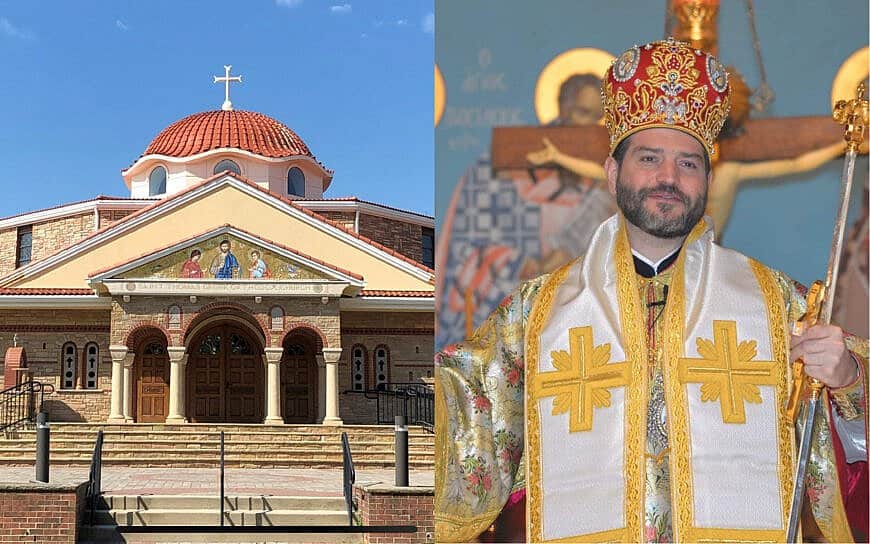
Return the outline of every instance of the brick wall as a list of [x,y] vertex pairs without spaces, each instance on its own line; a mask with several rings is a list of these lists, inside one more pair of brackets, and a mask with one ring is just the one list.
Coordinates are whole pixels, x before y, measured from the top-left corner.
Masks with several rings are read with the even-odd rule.
[[351,230],[356,230],[355,225],[355,212],[320,211],[316,213],[334,221]]
[[414,224],[361,213],[359,221],[359,234],[372,239],[418,262],[422,262],[422,227]]
[[0,543],[75,543],[78,535],[78,524],[84,512],[86,483],[65,485],[37,484],[9,484],[0,488]]
[[[339,391],[344,392],[352,389],[351,362],[351,349],[356,345],[365,346],[367,371],[365,388],[374,388],[374,352],[379,345],[388,347],[389,357],[388,381],[395,383],[418,382],[420,377],[432,376],[433,366],[434,314],[425,312],[407,312],[399,313],[377,312],[344,312],[342,316],[342,335],[341,344],[344,349],[339,367]],[[340,416],[346,424],[367,424],[376,423],[376,401],[355,393],[345,393],[340,396]]]
[[99,223],[98,228],[103,228],[116,222],[134,212],[136,210],[107,210],[103,209],[99,211]]
[[413,533],[364,533],[365,542],[373,544],[416,543],[424,544],[434,542],[434,489],[430,487],[409,487],[405,488],[390,486],[383,483],[365,486],[355,485],[353,493],[358,509],[361,525],[417,525],[417,531]]

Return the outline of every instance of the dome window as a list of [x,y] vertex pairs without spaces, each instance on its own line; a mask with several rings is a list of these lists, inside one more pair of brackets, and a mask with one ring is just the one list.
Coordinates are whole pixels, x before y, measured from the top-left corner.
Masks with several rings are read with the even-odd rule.
[[166,180],[167,176],[166,169],[162,166],[158,166],[153,169],[149,175],[149,196],[153,196],[163,194],[166,192]]
[[305,196],[305,176],[301,169],[297,167],[293,167],[288,171],[287,178],[287,193],[290,195]]
[[218,162],[213,170],[213,174],[217,174],[226,171],[230,171],[238,175],[242,175],[238,164],[233,161],[228,159],[225,159]]

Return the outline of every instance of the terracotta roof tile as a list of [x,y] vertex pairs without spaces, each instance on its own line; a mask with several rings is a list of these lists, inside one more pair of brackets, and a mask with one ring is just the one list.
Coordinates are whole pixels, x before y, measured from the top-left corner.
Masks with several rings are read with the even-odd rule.
[[175,122],[158,134],[146,149],[142,156],[156,154],[177,157],[185,157],[220,148],[233,148],[242,149],[263,156],[277,158],[301,155],[312,157],[311,151],[298,135],[285,125],[276,120],[261,113],[237,110],[215,110],[193,114]]
[[88,288],[0,288],[0,296],[40,295],[68,295],[72,296],[93,295],[94,291]]
[[400,297],[423,298],[434,298],[434,291],[410,291],[388,290],[361,290],[358,295],[362,297],[368,296],[373,297]]

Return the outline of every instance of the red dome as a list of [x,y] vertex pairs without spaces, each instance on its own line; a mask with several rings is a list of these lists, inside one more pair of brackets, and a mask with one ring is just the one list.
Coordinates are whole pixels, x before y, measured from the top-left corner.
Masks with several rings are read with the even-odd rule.
[[310,150],[297,134],[283,124],[265,115],[255,112],[231,110],[218,110],[193,114],[174,123],[158,134],[142,155],[158,154],[175,157],[185,157],[220,148],[232,148],[245,150],[258,155],[275,158],[302,155],[312,157]]

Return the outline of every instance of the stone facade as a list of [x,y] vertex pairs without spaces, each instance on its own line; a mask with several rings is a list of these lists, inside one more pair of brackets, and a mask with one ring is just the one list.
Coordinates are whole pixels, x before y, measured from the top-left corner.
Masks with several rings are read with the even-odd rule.
[[83,214],[60,218],[33,225],[33,239],[32,260],[38,260],[53,254],[84,238],[94,232],[94,214],[90,212]]
[[349,393],[352,389],[351,354],[353,347],[359,345],[364,347],[366,371],[365,389],[375,389],[374,368],[374,353],[379,346],[386,346],[388,354],[388,380],[393,383],[420,383],[419,378],[433,376],[433,354],[434,314],[423,312],[391,313],[385,312],[344,312],[341,317],[341,344],[344,349],[339,367],[339,386],[343,393],[340,399],[340,414],[344,422],[350,424],[372,423],[376,413],[376,401],[357,393]]
[[15,268],[15,264],[17,248],[17,228],[0,229],[0,277],[4,276],[12,272]]
[[397,487],[385,484],[374,484],[363,487],[358,485],[354,486],[353,496],[356,503],[361,525],[368,526],[372,525],[393,526],[414,525],[418,529],[412,533],[365,533],[364,542],[374,544],[428,544],[434,542],[434,487]]
[[[237,319],[245,315],[265,333],[270,347],[279,347],[300,327],[312,327],[318,330],[318,347],[343,347],[338,367],[339,415],[346,424],[375,424],[375,401],[353,392],[350,355],[353,347],[359,345],[365,348],[367,369],[365,388],[374,389],[374,355],[377,348],[384,347],[388,354],[388,380],[393,383],[419,383],[420,377],[431,377],[433,370],[433,314],[425,312],[340,312],[336,298],[323,305],[321,298],[307,298],[247,300],[245,304],[225,297],[198,297],[194,303],[187,297],[133,296],[128,303],[119,298],[114,300],[111,312],[95,310],[8,310],[0,313],[0,355],[12,346],[15,333],[28,355],[29,374],[35,379],[55,385],[55,392],[47,398],[45,405],[52,421],[95,422],[105,421],[110,413],[112,360],[109,345],[127,345],[130,350],[136,350],[139,341],[154,331],[169,338],[169,346],[183,346],[192,339],[185,336],[205,317],[229,316]],[[77,375],[83,374],[84,349],[90,342],[96,343],[99,350],[97,388],[83,389],[83,380],[77,379],[75,389],[62,389],[62,369],[63,347],[69,342],[76,344]],[[181,308],[179,323],[170,323],[169,310],[172,305]],[[277,305],[285,316],[273,323],[271,312]]]
[[[103,421],[107,415],[111,389],[111,360],[108,349],[109,343],[109,312],[96,310],[6,310],[0,313],[0,352],[5,354],[7,349],[13,345],[13,335],[18,334],[18,345],[24,347],[27,353],[29,374],[33,379],[54,385],[56,391],[46,398],[45,405],[52,421]],[[63,348],[70,341],[76,346],[76,389],[63,389],[61,380]],[[96,388],[85,390],[82,378],[84,371],[84,349],[90,343],[97,343],[99,358]]]
[[[34,261],[49,256],[70,245],[79,241],[94,232],[94,215],[91,211],[86,213],[69,216],[32,224],[32,241],[31,260]],[[18,227],[0,230],[0,277],[10,273],[15,269],[18,235]]]
[[359,234],[360,234],[393,249],[402,254],[418,262],[422,262],[422,227],[419,225],[372,215],[361,213],[359,220]]

